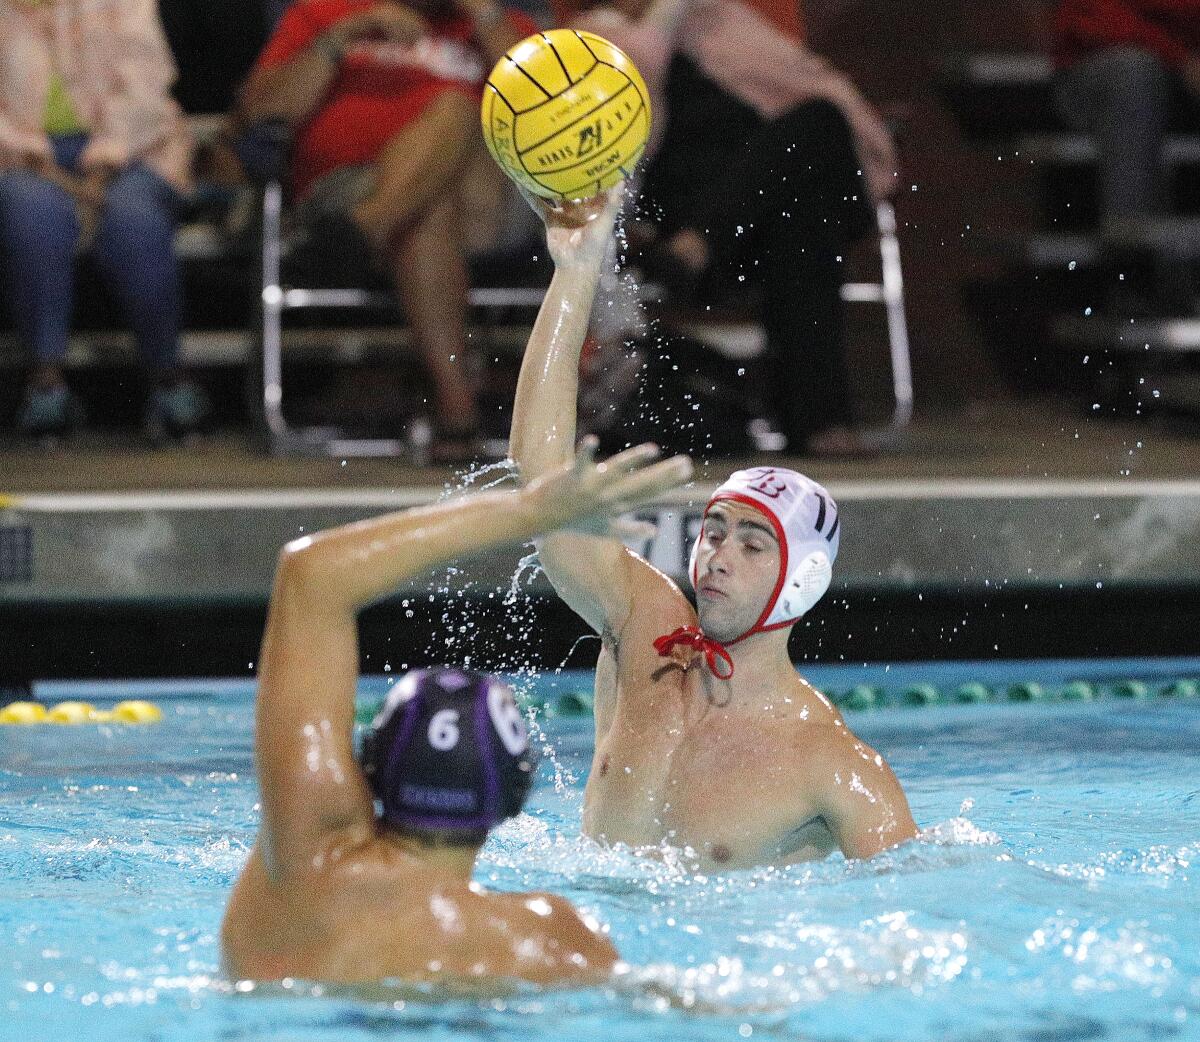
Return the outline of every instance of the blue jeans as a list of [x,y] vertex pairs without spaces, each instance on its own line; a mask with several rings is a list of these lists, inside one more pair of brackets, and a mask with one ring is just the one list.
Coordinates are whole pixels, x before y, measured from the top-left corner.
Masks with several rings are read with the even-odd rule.
[[[91,251],[100,272],[117,293],[148,367],[159,372],[174,368],[178,344],[182,293],[174,240],[181,197],[163,178],[139,163],[121,171],[108,188]],[[0,173],[0,252],[4,253],[7,292],[16,327],[40,364],[60,364],[66,352],[72,310],[75,254],[80,231],[74,200],[63,189],[27,170]],[[74,172],[88,136],[81,134],[52,138],[57,164]]]

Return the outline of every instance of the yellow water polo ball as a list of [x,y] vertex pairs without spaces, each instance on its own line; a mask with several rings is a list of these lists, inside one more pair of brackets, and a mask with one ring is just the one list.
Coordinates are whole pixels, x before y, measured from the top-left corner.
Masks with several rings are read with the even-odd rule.
[[481,115],[485,143],[498,164],[519,185],[542,198],[573,200],[588,198],[630,176],[644,151],[651,126],[649,95],[645,83],[630,58],[611,42],[586,31],[554,29],[534,34],[512,47],[498,62],[485,83]]

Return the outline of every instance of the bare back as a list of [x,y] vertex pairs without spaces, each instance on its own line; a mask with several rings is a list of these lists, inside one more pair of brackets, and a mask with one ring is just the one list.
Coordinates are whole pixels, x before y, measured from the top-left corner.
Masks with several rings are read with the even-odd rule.
[[472,981],[490,991],[518,979],[536,983],[583,982],[604,977],[617,958],[611,943],[566,902],[549,894],[489,894],[476,885],[439,873],[382,838],[342,853],[323,870],[278,882],[272,881],[258,853],[253,854],[233,893],[221,932],[226,971],[235,978],[271,980],[289,977],[348,983],[388,979]]

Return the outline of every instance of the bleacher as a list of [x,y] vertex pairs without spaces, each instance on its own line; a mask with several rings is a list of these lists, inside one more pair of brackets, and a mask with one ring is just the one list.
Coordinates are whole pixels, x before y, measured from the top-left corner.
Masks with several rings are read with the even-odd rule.
[[[1089,136],[1065,130],[1055,113],[1051,93],[1053,65],[1048,56],[1037,53],[977,53],[957,57],[946,64],[940,92],[970,143],[996,158],[998,175],[1031,178],[1031,219],[1028,225],[979,236],[977,248],[989,259],[990,276],[964,288],[997,358],[1007,361],[1009,374],[1026,387],[1065,386],[1103,397],[1115,407],[1134,407],[1141,396],[1138,381],[1153,377],[1158,384],[1174,387],[1173,403],[1191,411],[1200,408],[1200,381],[1196,377],[1200,346],[1200,323],[1186,279],[1181,292],[1179,271],[1194,270],[1200,255],[1200,235],[1181,252],[1178,234],[1166,241],[1160,226],[1132,229],[1120,260],[1114,262],[1103,248],[1098,230],[1096,142]],[[1172,214],[1180,220],[1196,220],[1200,212],[1200,128],[1172,128],[1162,157],[1169,176]],[[1174,293],[1162,293],[1162,271],[1171,268]]]
[[[178,233],[176,247],[183,267],[185,311],[179,358],[211,391],[217,425],[251,426],[268,433],[263,414],[262,365],[262,278],[256,188],[249,185],[235,194],[201,181]],[[383,280],[375,280],[352,312],[339,307],[337,293],[321,298],[284,286],[295,308],[287,324],[283,357],[295,423],[306,426],[337,423],[355,437],[395,431],[398,420],[426,412],[427,385],[400,310]],[[256,3],[226,0],[200,5],[182,0],[160,0],[160,13],[181,73],[175,92],[186,111],[201,152],[216,137],[236,89],[265,38],[267,18]],[[484,434],[502,433],[506,421],[491,404],[511,401],[516,374],[531,315],[547,277],[544,261],[486,258],[473,265],[470,336],[488,370],[482,398],[483,416],[496,421]],[[85,261],[80,264],[73,329],[67,360],[68,371],[87,370],[89,379],[73,381],[96,426],[136,426],[140,413],[137,352],[117,307]],[[27,362],[0,302],[0,432],[15,413]],[[290,266],[285,253],[283,274],[287,284],[311,285],[306,271]],[[241,209],[242,221],[230,221],[232,209]],[[362,387],[379,388],[376,402]]]

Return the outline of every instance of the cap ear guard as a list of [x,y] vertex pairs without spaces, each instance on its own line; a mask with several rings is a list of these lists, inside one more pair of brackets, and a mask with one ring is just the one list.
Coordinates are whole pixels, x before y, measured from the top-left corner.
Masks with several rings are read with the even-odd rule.
[[808,553],[792,571],[780,593],[779,598],[768,624],[797,620],[811,610],[827,592],[832,580],[832,563],[827,552],[818,548]]

